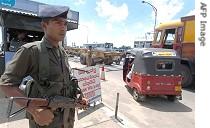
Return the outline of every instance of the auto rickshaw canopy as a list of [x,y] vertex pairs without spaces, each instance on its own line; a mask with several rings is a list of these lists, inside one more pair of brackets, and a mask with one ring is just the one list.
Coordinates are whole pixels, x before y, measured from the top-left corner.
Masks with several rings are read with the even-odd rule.
[[153,48],[144,48],[142,49],[135,49],[135,51],[131,52],[131,53],[135,55],[135,58],[133,62],[134,66],[133,72],[142,74],[159,75],[180,75],[180,70],[181,60],[180,56],[175,50],[171,49]]

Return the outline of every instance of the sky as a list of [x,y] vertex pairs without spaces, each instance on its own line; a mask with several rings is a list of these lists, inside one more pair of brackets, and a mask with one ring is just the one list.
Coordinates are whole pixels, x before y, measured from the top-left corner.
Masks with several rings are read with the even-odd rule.
[[[150,5],[146,3],[142,3],[142,0],[32,0],[35,1],[55,5],[60,5],[69,6],[71,10],[78,11],[79,13],[79,25],[78,29],[67,32],[67,45],[71,46],[74,42],[77,46],[81,46],[85,43],[102,43],[109,42],[114,44],[114,47],[119,47],[123,45],[133,47],[134,43],[134,40],[144,40],[147,36],[147,39],[152,39],[152,34],[145,34],[153,31],[155,23],[155,14],[153,9]],[[174,20],[180,20],[180,17],[191,15],[195,15],[195,1],[191,0],[144,0],[154,6],[157,10],[157,25],[163,22]]]

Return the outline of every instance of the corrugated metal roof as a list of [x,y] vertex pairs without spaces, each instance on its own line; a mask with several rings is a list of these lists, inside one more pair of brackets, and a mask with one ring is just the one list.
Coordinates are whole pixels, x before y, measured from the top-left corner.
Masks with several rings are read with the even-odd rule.
[[13,13],[25,15],[36,16],[38,15],[38,6],[44,3],[34,2],[36,1],[24,0],[16,0],[14,6],[3,6],[5,5],[0,6],[0,10],[8,12],[12,12]]
[[[10,12],[20,14],[34,16],[38,16],[39,8],[39,6],[44,4],[45,6],[45,3],[35,2],[37,1],[25,0],[16,0],[16,1],[15,5],[11,7],[7,6],[0,6],[0,10],[7,11],[5,12]],[[67,17],[70,22],[74,23],[78,23],[79,19],[79,12],[71,10],[70,9]]]
[[31,12],[27,12],[22,10],[18,10],[5,8],[1,8],[2,11],[10,12],[20,14],[33,16],[37,16],[37,14]]
[[[29,0],[16,0],[16,1],[15,5],[11,7],[9,6],[0,6],[0,12],[2,12],[6,14],[7,14],[7,12],[15,14],[24,15],[26,16],[39,17],[38,14],[39,10],[39,6],[44,4],[45,3],[41,3]],[[67,16],[67,20],[70,24],[68,25],[69,27],[68,31],[69,30],[76,29],[78,28],[79,16],[79,12],[71,10],[69,10],[69,12]],[[49,6],[51,6],[50,4]]]

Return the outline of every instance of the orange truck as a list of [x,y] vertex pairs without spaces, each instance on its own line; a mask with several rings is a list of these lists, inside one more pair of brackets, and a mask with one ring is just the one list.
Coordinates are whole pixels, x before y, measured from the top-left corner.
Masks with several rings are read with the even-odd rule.
[[155,48],[175,49],[177,52],[181,57],[181,65],[182,63],[181,70],[181,74],[183,77],[182,83],[182,87],[186,87],[191,86],[195,79],[195,17],[194,15],[192,16],[181,17],[181,21],[173,21],[165,23],[162,23],[156,28],[153,42],[152,43],[152,47]]

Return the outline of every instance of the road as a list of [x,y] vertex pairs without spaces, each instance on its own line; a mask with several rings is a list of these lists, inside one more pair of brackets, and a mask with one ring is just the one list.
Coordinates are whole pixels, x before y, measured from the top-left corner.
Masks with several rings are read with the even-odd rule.
[[[106,71],[105,75],[106,81],[101,81],[102,97],[104,103],[108,105],[113,109],[115,108],[116,96],[118,92],[120,93],[119,108],[119,113],[126,117],[130,121],[137,127],[146,128],[195,128],[195,121],[194,117],[195,111],[195,92],[187,90],[183,90],[183,100],[175,101],[177,102],[172,102],[168,101],[165,97],[150,97],[143,103],[139,103],[135,101],[132,97],[131,92],[125,85],[122,79],[122,64],[120,65],[105,66],[105,71]],[[79,68],[84,66],[79,63],[78,58],[71,59],[70,58],[70,63],[71,67],[75,67]]]
[[[129,126],[129,128],[195,128],[195,121],[194,117],[195,113],[195,95],[194,91],[190,90],[183,90],[183,100],[174,102],[169,102],[166,98],[162,97],[149,97],[145,102],[141,103],[136,102],[132,97],[131,92],[125,85],[122,79],[122,62],[121,65],[117,65],[105,66],[105,81],[101,81],[102,102],[111,109],[114,110],[116,103],[116,96],[119,91],[120,94],[118,115],[119,119],[122,119],[122,123],[126,124],[126,128]],[[14,128],[17,126],[21,126],[28,127],[28,122],[24,117],[24,113],[18,114],[16,117],[9,120],[2,116],[6,116],[7,103],[8,101],[1,97],[0,104],[1,104],[0,115],[0,128],[8,127],[6,122],[11,122],[9,127]],[[80,68],[86,66],[79,64],[79,58],[69,58],[69,62],[72,68]]]

